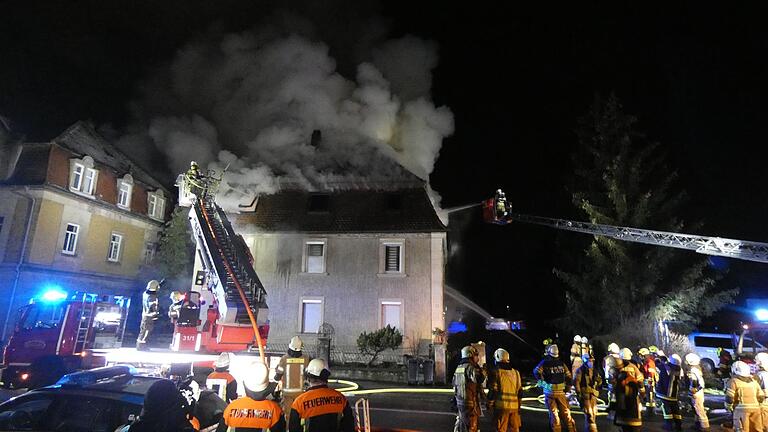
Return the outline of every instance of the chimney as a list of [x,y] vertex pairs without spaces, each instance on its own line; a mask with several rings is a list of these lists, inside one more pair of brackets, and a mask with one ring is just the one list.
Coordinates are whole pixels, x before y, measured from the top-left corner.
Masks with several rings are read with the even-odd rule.
[[317,148],[321,144],[322,138],[322,134],[320,130],[316,129],[312,132],[310,144],[313,147]]

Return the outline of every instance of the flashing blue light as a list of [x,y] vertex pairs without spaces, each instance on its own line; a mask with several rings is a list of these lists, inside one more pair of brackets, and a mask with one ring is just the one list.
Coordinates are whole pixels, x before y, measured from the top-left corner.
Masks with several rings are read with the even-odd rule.
[[447,333],[449,334],[453,334],[467,331],[467,326],[465,323],[458,321],[452,321],[449,325],[447,329]]
[[768,309],[761,308],[756,310],[755,313],[757,320],[762,321],[768,321]]
[[67,298],[67,294],[59,289],[57,288],[50,288],[44,292],[40,297],[44,301],[50,302],[54,302],[61,301]]

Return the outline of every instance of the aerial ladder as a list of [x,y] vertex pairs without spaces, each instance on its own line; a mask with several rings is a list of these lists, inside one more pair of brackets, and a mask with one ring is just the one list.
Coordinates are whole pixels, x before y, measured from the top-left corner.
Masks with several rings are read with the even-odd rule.
[[577,221],[513,213],[510,203],[500,188],[493,197],[482,202],[483,219],[487,222],[499,225],[506,225],[514,221],[547,226],[553,228],[612,238],[624,241],[669,247],[694,251],[701,254],[725,257],[764,263],[768,263],[768,243],[678,233]]

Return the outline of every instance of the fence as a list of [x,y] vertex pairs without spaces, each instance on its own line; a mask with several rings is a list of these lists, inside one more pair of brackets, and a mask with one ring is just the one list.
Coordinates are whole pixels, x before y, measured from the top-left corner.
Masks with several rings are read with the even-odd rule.
[[[354,364],[367,364],[370,359],[370,355],[361,353],[357,346],[335,345],[331,344],[331,363],[339,365]],[[386,350],[378,355],[375,364],[388,363],[401,365],[405,364],[404,359],[405,349],[399,349],[397,350]],[[288,344],[276,344],[268,343],[266,350],[272,352],[287,352],[288,348]],[[317,356],[317,348],[312,344],[308,344],[304,346],[303,352],[313,358]]]

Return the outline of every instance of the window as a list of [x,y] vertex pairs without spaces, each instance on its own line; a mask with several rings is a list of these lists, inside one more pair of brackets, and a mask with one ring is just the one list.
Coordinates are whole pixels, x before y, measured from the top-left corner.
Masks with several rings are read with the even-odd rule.
[[398,300],[399,301],[381,301],[380,308],[380,327],[383,328],[388,325],[392,327],[402,329],[401,319],[402,317],[402,302]]
[[133,180],[131,174],[126,174],[123,178],[118,180],[117,185],[118,190],[117,205],[122,208],[126,209],[130,209],[131,197],[133,184]]
[[404,252],[405,240],[382,240],[380,244],[380,257],[379,274],[396,274],[400,275],[404,274]]
[[156,244],[152,242],[148,242],[145,246],[144,255],[143,259],[145,264],[151,264],[154,260],[154,259],[156,252]]
[[305,249],[304,253],[305,257],[304,264],[304,270],[308,273],[325,273],[325,268],[326,244],[325,240],[318,240],[316,241],[307,241],[305,244]]
[[82,186],[83,173],[85,169],[82,164],[75,163],[73,171],[72,176],[71,188],[75,190],[80,190]]
[[165,200],[160,192],[150,192],[148,195],[148,215],[155,219],[164,219],[164,214]]
[[65,233],[63,246],[62,253],[74,255],[76,251],[79,229],[79,225],[73,224],[67,224],[67,227]]
[[733,349],[733,343],[731,337],[712,337],[696,336],[694,339],[695,345],[699,347],[722,348]]
[[301,303],[301,311],[300,318],[301,316],[300,328],[302,333],[317,333],[323,320],[323,299],[319,297],[314,297],[310,298],[302,298]]
[[96,187],[98,176],[98,172],[94,167],[94,162],[92,158],[86,155],[82,160],[72,160],[71,163],[70,190],[82,194],[92,196]]
[[96,180],[96,170],[89,168],[86,169],[84,184],[83,185],[82,192],[89,195],[92,195]]
[[120,253],[123,236],[119,234],[112,233],[110,239],[109,248],[108,253],[107,260],[111,262],[118,262],[120,257]]

